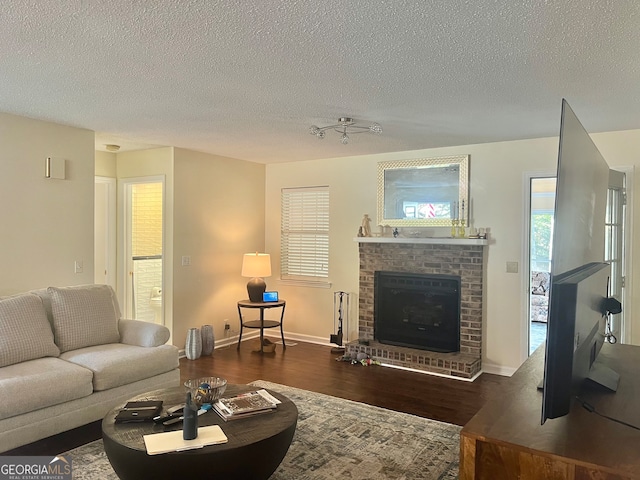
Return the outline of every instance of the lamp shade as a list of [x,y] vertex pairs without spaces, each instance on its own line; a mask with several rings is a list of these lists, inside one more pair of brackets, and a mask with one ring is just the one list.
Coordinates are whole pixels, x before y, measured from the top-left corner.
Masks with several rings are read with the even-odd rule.
[[271,276],[271,269],[270,254],[255,252],[257,253],[250,253],[244,254],[241,275],[244,277],[266,277]]

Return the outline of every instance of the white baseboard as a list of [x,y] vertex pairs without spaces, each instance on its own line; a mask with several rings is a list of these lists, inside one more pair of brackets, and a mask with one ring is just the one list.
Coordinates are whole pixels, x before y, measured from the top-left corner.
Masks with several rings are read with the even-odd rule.
[[509,377],[513,375],[518,368],[505,367],[500,365],[482,362],[482,373],[494,374],[503,376],[507,376]]
[[[325,338],[316,336],[285,332],[285,341],[298,341],[327,346],[335,346]],[[512,376],[518,368],[505,367],[501,365],[482,362],[482,373],[494,374],[502,376]],[[215,344],[215,349],[228,347],[237,344],[238,336],[234,335],[226,338],[216,339]],[[259,332],[255,331],[248,334],[243,334],[243,342],[259,338]],[[179,357],[185,357],[184,349],[179,349]],[[479,374],[470,379],[460,379],[466,381],[474,381]],[[417,372],[433,374],[432,372],[428,372],[417,370]],[[449,378],[460,378],[443,375],[442,376]],[[279,337],[279,335],[268,335],[271,337],[275,336]],[[405,368],[409,371],[414,369]]]
[[[218,349],[236,345],[238,341],[238,335],[235,335],[220,339],[215,339],[214,351]],[[255,338],[259,338],[259,332],[252,332],[248,334],[243,334],[243,341],[251,340]],[[184,348],[179,350],[179,358],[187,357]]]
[[[327,339],[320,337],[301,334],[292,334],[285,332],[285,342],[294,341],[298,341],[329,346],[336,346],[330,343]],[[238,335],[232,336],[220,339],[215,338],[215,349],[224,348],[231,346],[236,345],[238,341]],[[242,342],[243,342],[259,338],[259,331],[253,331],[249,333],[243,333]],[[179,350],[179,358],[187,357],[186,356],[184,348]],[[270,335],[265,335],[265,336],[281,338],[278,331],[278,336],[274,333]]]
[[285,341],[291,340],[323,345],[328,346],[336,346],[330,343],[327,338],[320,337],[300,334],[289,333],[285,332]]

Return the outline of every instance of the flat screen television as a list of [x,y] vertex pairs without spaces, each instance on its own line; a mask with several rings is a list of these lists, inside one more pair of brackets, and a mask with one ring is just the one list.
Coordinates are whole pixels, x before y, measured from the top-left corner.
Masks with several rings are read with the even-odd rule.
[[562,105],[556,189],[556,198],[552,245],[552,261],[543,386],[542,422],[569,414],[572,398],[591,381],[604,385],[613,390],[617,387],[617,374],[598,363],[597,358],[604,341],[607,304],[606,300],[609,296],[610,266],[604,262],[605,220],[609,172],[609,167],[586,131],[564,98]]

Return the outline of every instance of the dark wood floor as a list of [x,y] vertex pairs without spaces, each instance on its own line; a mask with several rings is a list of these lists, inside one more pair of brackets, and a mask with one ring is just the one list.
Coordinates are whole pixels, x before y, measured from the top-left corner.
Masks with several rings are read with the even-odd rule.
[[[507,378],[489,374],[483,374],[473,382],[450,379],[380,366],[363,366],[335,360],[340,356],[332,353],[330,347],[299,342],[283,351],[282,346],[278,345],[275,352],[268,355],[251,351],[257,341],[244,341],[239,351],[234,346],[215,349],[214,355],[191,361],[184,358],[180,360],[181,380],[205,376],[222,376],[232,383],[247,383],[259,379],[335,396],[463,426],[482,406]],[[15,455],[54,455],[101,437],[100,422],[95,423],[4,453]]]

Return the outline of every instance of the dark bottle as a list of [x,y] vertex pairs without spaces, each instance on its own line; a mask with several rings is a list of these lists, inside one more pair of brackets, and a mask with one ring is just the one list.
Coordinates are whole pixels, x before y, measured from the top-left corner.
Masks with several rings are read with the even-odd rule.
[[198,433],[197,428],[198,417],[197,412],[198,408],[192,403],[191,394],[192,393],[188,392],[186,397],[186,401],[183,416],[184,416],[183,425],[183,440],[191,440],[197,438]]

